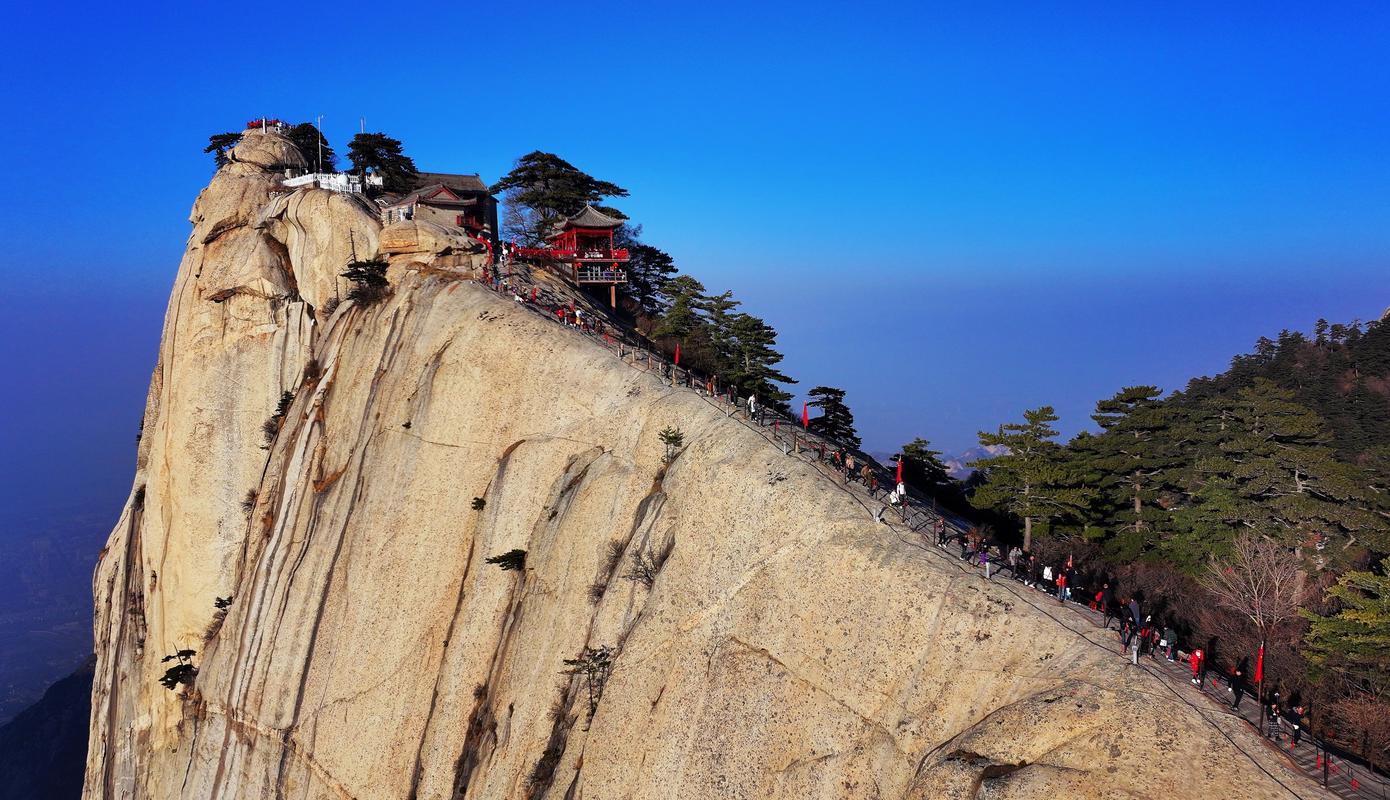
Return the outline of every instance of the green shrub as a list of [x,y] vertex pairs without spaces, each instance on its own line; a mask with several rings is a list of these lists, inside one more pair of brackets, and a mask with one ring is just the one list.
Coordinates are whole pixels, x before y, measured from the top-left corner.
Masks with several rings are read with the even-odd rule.
[[198,672],[191,660],[197,651],[186,649],[160,659],[162,663],[176,661],[158,681],[167,689],[174,690],[181,684],[192,686]]
[[386,277],[387,262],[380,260],[352,261],[341,275],[352,282],[353,286],[348,293],[348,299],[364,306],[373,304],[385,298],[389,293],[389,284]]
[[518,549],[514,549],[505,553],[495,556],[489,557],[485,559],[486,563],[497,565],[504,571],[520,570],[524,569],[527,552],[524,550]]
[[683,433],[680,429],[667,426],[659,434],[660,441],[665,445],[665,451],[663,457],[663,463],[669,464],[673,461],[684,443]]

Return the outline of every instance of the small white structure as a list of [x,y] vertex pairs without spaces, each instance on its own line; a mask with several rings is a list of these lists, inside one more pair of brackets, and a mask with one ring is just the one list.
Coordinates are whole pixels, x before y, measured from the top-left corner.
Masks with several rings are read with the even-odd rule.
[[[306,173],[292,177],[288,177],[282,182],[284,186],[291,188],[310,187],[319,188],[349,194],[361,194],[365,188],[362,176],[351,173]],[[378,175],[366,175],[365,186],[378,187],[382,186],[382,178]]]

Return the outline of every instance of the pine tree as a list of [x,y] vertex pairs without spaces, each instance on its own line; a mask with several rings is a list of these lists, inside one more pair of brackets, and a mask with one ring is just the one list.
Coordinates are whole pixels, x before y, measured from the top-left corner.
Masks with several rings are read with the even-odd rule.
[[1185,438],[1179,430],[1179,412],[1159,399],[1163,393],[1155,386],[1125,387],[1112,398],[1098,402],[1093,419],[1102,430],[1099,435],[1078,438],[1071,450],[1079,456],[1094,477],[1101,527],[1110,529],[1109,548],[1118,559],[1131,560],[1152,549],[1168,521],[1168,514],[1159,504],[1159,499],[1170,498],[1178,492],[1177,472],[1183,464]]
[[493,193],[503,193],[508,207],[510,232],[532,244],[543,241],[550,230],[557,222],[582,210],[587,203],[612,216],[626,218],[620,211],[600,204],[604,198],[629,196],[627,190],[611,182],[599,180],[577,168],[556,154],[534,151],[519,158],[513,169],[490,188]]
[[666,252],[640,241],[640,226],[635,230],[629,230],[630,226],[625,225],[615,233],[615,247],[629,249],[629,260],[626,268],[628,279],[625,289],[626,293],[636,303],[638,312],[654,320],[666,312],[668,302],[662,290],[677,273],[673,258]]
[[686,275],[680,275],[668,282],[663,289],[663,293],[669,300],[669,304],[665,312],[658,320],[652,331],[652,337],[672,337],[678,340],[688,339],[704,322],[699,312],[706,299],[704,295],[705,288],[698,280]]
[[1280,539],[1286,546],[1299,549],[1320,568],[1332,561],[1345,561],[1355,552],[1348,549],[1355,544],[1385,553],[1388,543],[1386,518],[1378,512],[1383,500],[1369,488],[1365,470],[1336,460],[1323,419],[1293,400],[1293,392],[1281,389],[1268,379],[1259,378],[1238,393],[1236,401],[1229,406],[1230,419],[1220,432],[1219,455],[1201,460],[1196,468],[1200,486],[1194,496],[1195,503],[1187,515],[1192,525],[1209,540],[1209,549],[1219,550],[1237,532],[1251,530]]
[[821,414],[810,419],[808,426],[810,431],[857,449],[861,443],[854,426],[853,416],[849,408],[844,404],[845,391],[834,387],[819,386],[809,390],[810,406],[821,410]]
[[1381,561],[1378,571],[1353,571],[1345,573],[1327,592],[1328,599],[1339,609],[1325,617],[1304,610],[1303,615],[1311,623],[1305,638],[1307,654],[1316,668],[1340,672],[1374,693],[1383,695],[1390,691],[1390,557]]
[[212,154],[217,169],[231,162],[228,151],[240,141],[241,134],[237,132],[227,132],[213,135],[209,137],[209,144],[205,147],[203,152]]
[[1024,524],[1024,550],[1030,550],[1035,526],[1045,531],[1052,521],[1069,516],[1078,516],[1083,514],[1092,492],[1079,484],[1079,478],[1063,459],[1062,448],[1055,440],[1058,434],[1051,424],[1059,419],[1050,405],[1024,412],[1024,422],[1001,425],[996,433],[981,431],[978,436],[981,445],[1001,454],[975,462],[974,467],[985,475],[985,483],[976,489],[971,499],[972,504],[981,509],[992,509],[1018,517]]
[[736,310],[741,303],[733,298],[733,291],[726,291],[721,294],[701,298],[700,307],[706,324],[703,330],[703,345],[712,368],[728,379],[735,366],[737,360],[735,335],[733,331],[733,321],[736,315]]
[[408,192],[416,178],[417,170],[412,159],[402,153],[402,142],[378,132],[374,133],[359,133],[350,141],[348,157],[355,171],[365,175],[368,170],[382,177],[384,191],[393,193]]
[[306,163],[314,172],[335,172],[336,153],[318,128],[313,123],[301,123],[289,129],[288,137],[295,145]]
[[903,462],[903,480],[905,484],[929,496],[951,502],[957,501],[962,497],[959,484],[950,474],[945,464],[940,460],[941,452],[932,448],[927,440],[918,437],[903,446],[895,459]]
[[726,378],[737,387],[740,395],[756,394],[761,403],[785,412],[791,395],[775,384],[795,384],[795,380],[776,369],[775,365],[782,361],[783,356],[774,349],[777,333],[761,319],[745,313],[734,314],[729,326],[730,345],[729,350],[730,362]]
[[389,293],[389,284],[386,274],[388,266],[387,261],[371,260],[351,262],[341,276],[352,282],[354,287],[348,292],[348,298],[364,306],[370,305],[384,299]]

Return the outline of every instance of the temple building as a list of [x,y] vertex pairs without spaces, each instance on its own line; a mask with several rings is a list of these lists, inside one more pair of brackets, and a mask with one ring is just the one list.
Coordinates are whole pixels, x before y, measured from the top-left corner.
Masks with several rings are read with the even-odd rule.
[[424,172],[419,172],[410,192],[396,198],[382,198],[383,219],[387,224],[404,219],[420,219],[443,225],[462,228],[472,236],[486,240],[494,253],[498,247],[498,218],[497,201],[477,174],[468,175]]
[[554,227],[543,248],[524,248],[517,253],[525,257],[559,262],[576,285],[583,286],[590,285],[609,286],[610,306],[616,307],[616,286],[627,283],[626,264],[629,260],[629,250],[614,246],[614,234],[624,224],[623,220],[604,214],[587,203],[581,211],[564,219]]

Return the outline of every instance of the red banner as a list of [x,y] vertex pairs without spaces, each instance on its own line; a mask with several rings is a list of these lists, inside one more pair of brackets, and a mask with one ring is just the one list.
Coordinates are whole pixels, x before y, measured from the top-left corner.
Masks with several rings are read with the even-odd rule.
[[680,361],[680,357],[681,351],[679,342],[677,343],[675,348],[674,357],[674,364],[679,365]]
[[900,455],[897,462],[896,477],[896,483],[901,484],[903,483],[903,463],[902,458]]
[[803,403],[803,412],[802,416],[803,428],[808,429],[809,425],[809,421],[808,404]]
[[1262,683],[1263,675],[1264,645],[1262,643],[1258,651],[1255,675],[1255,682],[1258,684]]

